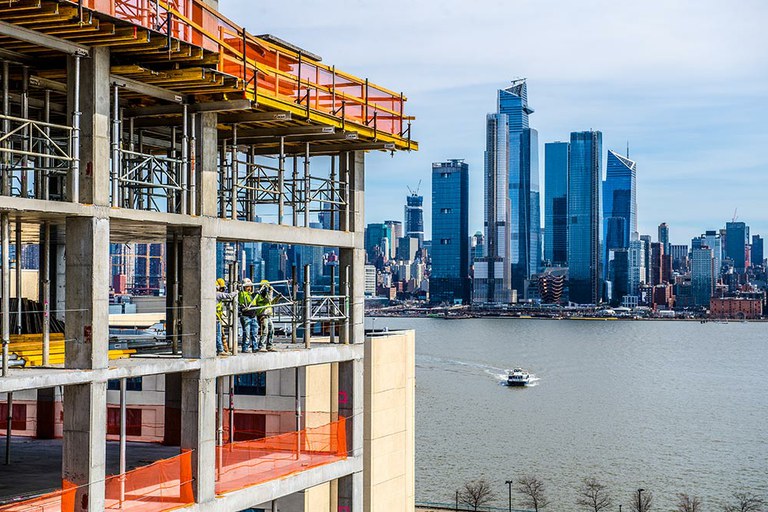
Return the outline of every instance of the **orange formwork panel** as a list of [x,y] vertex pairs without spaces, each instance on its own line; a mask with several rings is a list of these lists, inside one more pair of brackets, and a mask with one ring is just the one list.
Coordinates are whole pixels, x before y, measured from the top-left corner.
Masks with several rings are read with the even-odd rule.
[[346,459],[347,455],[346,430],[346,420],[342,416],[339,420],[319,427],[253,440],[235,442],[217,447],[216,464],[216,493],[222,494],[284,477],[319,466]]

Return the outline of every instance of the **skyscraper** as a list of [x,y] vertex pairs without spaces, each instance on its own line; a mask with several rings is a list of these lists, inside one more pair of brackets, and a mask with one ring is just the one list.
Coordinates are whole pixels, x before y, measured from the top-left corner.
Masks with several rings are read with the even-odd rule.
[[601,169],[602,133],[598,131],[571,132],[568,183],[568,238],[569,292],[571,301],[583,304],[600,302],[602,298],[601,244],[602,232],[602,174]]
[[454,160],[432,163],[432,271],[429,284],[430,300],[436,303],[460,301],[464,303],[469,303],[469,166],[462,160]]
[[616,279],[629,279],[629,272],[615,271],[610,267],[615,264],[624,265],[625,257],[624,253],[628,250],[632,234],[637,232],[636,179],[636,163],[628,158],[624,157],[613,151],[608,150],[606,178],[603,183],[604,241],[604,278],[611,281],[612,304],[622,299],[616,294],[628,289],[628,282],[615,282]]
[[752,235],[752,266],[763,266],[764,260],[764,239],[759,235]]
[[717,230],[707,230],[701,237],[700,246],[706,246],[712,250],[714,275],[715,282],[717,282],[721,271],[723,254],[723,247],[721,235]]
[[735,272],[744,274],[746,266],[746,247],[749,237],[749,230],[744,222],[726,222],[726,241],[725,250],[726,256],[732,260]]
[[395,259],[397,251],[398,239],[403,237],[403,226],[401,221],[391,220],[385,220],[384,223],[389,228],[391,237],[390,242],[390,253],[388,257],[391,259]]
[[706,244],[691,250],[691,285],[694,304],[697,306],[708,306],[714,289],[715,280],[713,251]]
[[663,245],[664,249],[664,254],[670,254],[669,241],[669,228],[666,222],[662,222],[658,227],[658,241]]
[[647,263],[646,259],[645,240],[640,239],[630,240],[629,255],[629,273],[627,294],[633,296],[640,296],[640,284],[646,282],[646,267]]
[[423,197],[416,192],[412,192],[406,199],[406,204],[404,208],[405,236],[418,239],[419,248],[423,245],[424,239],[423,206]]
[[529,127],[529,115],[534,112],[527,103],[527,85],[524,79],[513,81],[511,86],[498,92],[498,114],[507,116],[508,126],[507,157],[508,161],[510,212],[510,260],[512,268],[511,281],[513,287],[521,296],[525,281],[538,271],[541,265],[540,206],[540,198],[538,152],[538,131]]
[[554,142],[545,144],[545,220],[544,259],[554,266],[567,266],[568,239],[568,207],[567,202],[569,146],[569,142]]
[[485,163],[484,168],[484,183],[485,251],[484,256],[475,260],[473,288],[473,303],[482,304],[498,304],[509,303],[511,299],[511,278],[509,226],[510,222],[510,202],[508,194],[508,153],[509,123],[508,116],[504,114],[487,114]]

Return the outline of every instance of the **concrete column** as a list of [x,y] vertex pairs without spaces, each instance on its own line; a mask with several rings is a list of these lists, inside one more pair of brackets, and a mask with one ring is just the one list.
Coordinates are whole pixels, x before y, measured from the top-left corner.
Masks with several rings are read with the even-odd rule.
[[108,346],[109,328],[108,323],[110,267],[109,246],[109,222],[107,218],[93,217],[73,218],[66,219],[66,310],[65,337],[67,341],[65,360],[66,368],[89,369],[99,369],[106,368],[108,364]]
[[365,156],[363,152],[349,152],[341,155],[342,166],[347,166],[349,170],[350,182],[349,206],[351,210],[349,217],[349,223],[348,230],[354,234],[354,249],[340,249],[340,290],[346,290],[346,273],[345,269],[349,266],[350,291],[351,295],[350,302],[350,338],[349,343],[364,343],[364,293],[365,281],[364,266],[365,262],[364,231],[364,162]]
[[[80,82],[80,110],[82,114],[80,124],[80,157],[79,198],[81,203],[108,206],[110,190],[110,130],[110,49],[105,47],[95,47],[91,49],[90,58],[80,58],[81,75]],[[73,111],[74,77],[70,76],[68,80],[68,111]],[[69,57],[68,70],[74,70],[73,57]]]
[[[339,396],[339,416],[347,417],[347,443],[349,456],[362,456],[364,440],[364,425],[363,421],[364,407],[364,383],[363,379],[364,365],[361,359],[339,363],[338,368]],[[358,472],[343,478],[339,480],[338,491],[338,501],[339,509],[351,512],[363,512],[363,472]]]
[[197,181],[196,193],[197,211],[199,215],[217,217],[218,213],[217,201],[218,185],[218,167],[219,163],[218,156],[217,113],[202,113],[198,115],[199,120],[195,128],[195,136],[197,143],[196,163],[197,167],[195,174]]
[[215,499],[216,416],[216,395],[215,378],[202,378],[199,371],[187,372],[182,375],[181,418],[181,445],[182,449],[192,450],[192,466],[193,484],[196,500],[199,504]]
[[182,293],[181,308],[182,324],[181,335],[183,356],[189,358],[216,358],[215,339],[216,303],[215,299],[216,239],[198,234],[184,235],[182,242],[183,259],[181,285]]
[[106,382],[94,382],[86,384],[64,386],[64,422],[62,456],[62,478],[71,485],[79,486],[74,499],[74,512],[104,510],[105,489],[104,485],[105,473],[106,431]]

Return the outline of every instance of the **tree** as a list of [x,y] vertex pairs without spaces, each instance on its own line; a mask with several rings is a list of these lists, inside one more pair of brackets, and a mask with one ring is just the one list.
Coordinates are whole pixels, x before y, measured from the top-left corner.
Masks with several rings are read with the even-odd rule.
[[544,482],[535,476],[531,475],[521,477],[517,479],[517,492],[522,495],[525,506],[529,508],[533,508],[535,512],[547,506],[549,502],[545,494],[545,487]]
[[726,512],[764,512],[765,501],[760,496],[746,492],[733,493],[735,504],[726,505],[723,509]]
[[692,497],[684,493],[680,493],[678,496],[678,502],[676,510],[678,512],[701,512],[703,508],[702,502],[700,498],[695,496]]
[[653,501],[653,497],[652,492],[643,490],[645,491],[639,493],[635,491],[633,494],[631,504],[633,512],[649,512],[652,508]]
[[480,479],[465,483],[463,488],[458,494],[459,502],[473,508],[473,510],[477,511],[479,507],[488,503],[495,498],[495,494],[491,489],[490,484],[484,479]]
[[611,497],[607,491],[605,485],[593,477],[584,478],[579,489],[579,499],[576,501],[579,506],[595,512],[598,512],[611,506],[612,502]]

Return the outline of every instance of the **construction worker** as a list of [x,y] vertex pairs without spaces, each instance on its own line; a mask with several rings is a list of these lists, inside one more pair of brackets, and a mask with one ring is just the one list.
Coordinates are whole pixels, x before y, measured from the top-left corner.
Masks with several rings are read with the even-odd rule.
[[238,299],[242,332],[241,352],[245,353],[249,353],[256,350],[257,327],[257,318],[256,298],[254,295],[252,281],[248,278],[244,278],[242,282],[241,289]]
[[259,327],[258,351],[264,350],[266,344],[266,350],[271,352],[276,350],[273,346],[272,342],[274,334],[274,327],[272,319],[273,315],[273,305],[275,301],[273,290],[268,280],[262,280],[260,284],[260,288],[255,300],[257,311],[257,316]]
[[229,312],[229,304],[225,306],[225,302],[230,302],[237,296],[236,292],[226,293],[226,283],[223,278],[218,278],[216,282],[216,347],[217,355],[222,356],[226,356],[231,355],[227,342],[223,338],[223,325],[229,322],[225,321],[230,317]]

